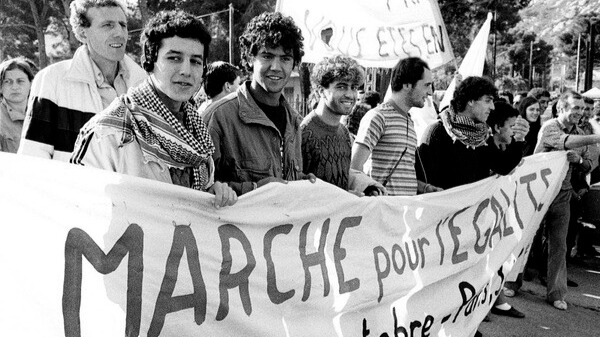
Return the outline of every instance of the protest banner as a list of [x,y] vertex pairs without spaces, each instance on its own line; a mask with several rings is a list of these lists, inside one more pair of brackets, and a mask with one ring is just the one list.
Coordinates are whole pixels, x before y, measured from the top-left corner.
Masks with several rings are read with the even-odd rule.
[[272,183],[241,197],[236,205],[216,210],[209,194],[167,184],[69,164],[9,154],[0,154],[0,213],[4,219],[0,239],[0,261],[4,277],[0,279],[3,297],[0,309],[0,332],[12,336],[241,336],[471,336],[498,295],[514,257],[531,238],[567,171],[566,152],[551,152],[528,157],[509,176],[494,176],[476,183],[436,193],[410,197],[358,197],[323,182]]
[[326,1],[316,0],[277,0],[276,10],[292,17],[302,31],[305,55],[302,62],[317,63],[325,57],[340,54],[350,56],[366,67],[392,68],[399,59],[411,56],[419,57],[427,61],[432,69],[449,62],[454,58],[448,35],[436,0],[405,1],[373,0],[369,1],[357,0],[330,0]]

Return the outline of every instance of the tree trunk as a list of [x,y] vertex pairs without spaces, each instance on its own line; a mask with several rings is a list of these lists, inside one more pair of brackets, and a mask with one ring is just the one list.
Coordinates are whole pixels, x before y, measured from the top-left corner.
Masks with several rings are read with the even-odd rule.
[[[65,27],[68,33],[68,37],[70,48],[72,53],[78,48],[80,44],[72,30],[72,28],[70,24],[66,24]],[[69,21],[70,15],[70,4],[72,0],[60,0],[63,8],[66,19]]]
[[36,33],[38,42],[39,64],[39,68],[40,70],[44,68],[48,65],[48,58],[46,54],[45,42],[45,38],[44,34],[45,28],[43,24],[43,20],[46,12],[47,12],[47,0],[43,0],[41,5],[42,7],[41,13],[39,10],[35,0],[28,0],[30,5],[36,29]]
[[149,13],[147,4],[147,0],[139,0],[138,3],[138,4],[140,11],[142,24],[142,28],[145,25],[149,18]]

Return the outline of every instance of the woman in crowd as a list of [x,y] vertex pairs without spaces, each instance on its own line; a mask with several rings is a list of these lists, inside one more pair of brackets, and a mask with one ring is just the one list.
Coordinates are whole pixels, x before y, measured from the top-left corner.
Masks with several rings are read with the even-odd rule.
[[34,65],[27,59],[21,57],[7,60],[0,64],[0,125],[0,151],[5,152],[16,153],[18,149],[31,85],[34,75]]
[[539,101],[533,97],[529,96],[522,99],[518,107],[518,109],[520,116],[527,120],[529,124],[529,133],[525,136],[526,143],[524,151],[524,156],[528,156],[532,154],[534,150],[537,140],[538,133],[541,127],[540,114],[541,114]]

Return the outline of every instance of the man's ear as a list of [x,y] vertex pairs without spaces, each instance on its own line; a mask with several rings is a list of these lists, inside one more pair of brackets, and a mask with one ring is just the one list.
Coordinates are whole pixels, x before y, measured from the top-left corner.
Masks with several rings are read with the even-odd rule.
[[496,124],[496,125],[493,126],[494,133],[499,133],[500,131],[501,126],[500,128],[500,126]]
[[75,36],[81,43],[85,44],[87,41],[87,32],[85,28],[80,25],[76,28]]

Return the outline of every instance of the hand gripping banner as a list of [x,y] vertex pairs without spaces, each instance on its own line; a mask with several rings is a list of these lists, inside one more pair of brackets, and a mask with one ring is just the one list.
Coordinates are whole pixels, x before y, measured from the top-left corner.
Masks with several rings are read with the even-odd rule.
[[0,153],[0,212],[3,221],[0,249],[2,300],[0,308],[0,334],[16,336],[424,336],[471,336],[496,298],[515,259],[532,238],[568,167],[564,151],[527,157],[509,176],[494,176],[482,181],[442,192],[414,197],[358,197],[323,182],[272,183],[241,197],[236,205],[217,210],[211,205],[212,195],[170,185],[52,161]]

